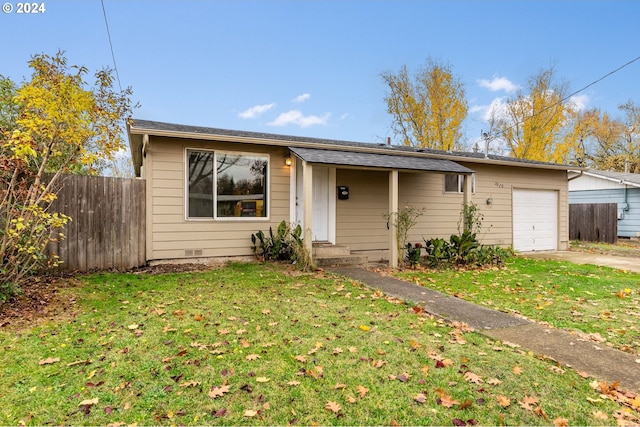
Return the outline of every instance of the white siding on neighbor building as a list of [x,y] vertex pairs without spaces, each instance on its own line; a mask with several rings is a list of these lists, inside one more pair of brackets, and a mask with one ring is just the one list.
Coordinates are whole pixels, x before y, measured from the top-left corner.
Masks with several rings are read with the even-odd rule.
[[[285,165],[286,149],[261,145],[237,144],[171,138],[151,137],[147,150],[144,172],[148,183],[147,258],[153,260],[198,257],[252,256],[250,235],[260,230],[267,231],[270,226],[275,228],[283,220],[289,221],[289,167]],[[185,197],[186,161],[185,152],[186,148],[195,149],[205,149],[251,153],[265,153],[270,155],[270,162],[268,218],[244,219],[187,219],[186,214]]]
[[620,189],[625,187],[622,184],[609,180],[595,177],[587,175],[583,175],[569,181],[569,191],[603,190],[604,189]]

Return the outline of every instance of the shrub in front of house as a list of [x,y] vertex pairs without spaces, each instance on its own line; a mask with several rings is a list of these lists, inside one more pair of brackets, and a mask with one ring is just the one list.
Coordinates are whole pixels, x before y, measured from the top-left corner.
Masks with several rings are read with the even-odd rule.
[[302,229],[300,225],[296,225],[295,227],[283,220],[278,226],[275,233],[271,226],[267,235],[261,230],[256,233],[251,235],[252,244],[251,249],[259,260],[279,261],[289,261],[296,265],[301,270],[307,271],[313,268],[312,258],[303,244]]

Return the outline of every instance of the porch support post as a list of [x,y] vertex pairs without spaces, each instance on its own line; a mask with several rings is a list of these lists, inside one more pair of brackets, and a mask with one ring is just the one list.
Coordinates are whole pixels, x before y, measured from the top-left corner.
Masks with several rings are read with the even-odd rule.
[[302,162],[303,182],[303,239],[304,245],[313,259],[312,210],[313,193],[312,172],[312,165],[305,161]]
[[[468,175],[464,175],[463,188],[463,204],[462,208],[465,209],[464,208],[467,204],[471,202],[471,187],[473,176],[473,174],[466,174]],[[463,221],[463,226],[465,229],[462,231],[467,231],[466,229],[466,223],[467,222]]]
[[392,268],[398,268],[398,257],[397,232],[397,226],[396,228],[398,209],[398,170],[391,170],[389,173],[389,212],[390,216],[389,225],[389,266]]

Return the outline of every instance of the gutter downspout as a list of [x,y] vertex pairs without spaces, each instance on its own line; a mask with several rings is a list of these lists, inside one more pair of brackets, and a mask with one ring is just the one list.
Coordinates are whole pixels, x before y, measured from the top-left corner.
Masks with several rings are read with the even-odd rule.
[[581,170],[578,175],[577,175],[573,177],[568,178],[568,181],[572,181],[573,180],[581,177],[582,175],[583,177],[584,172],[585,171]]

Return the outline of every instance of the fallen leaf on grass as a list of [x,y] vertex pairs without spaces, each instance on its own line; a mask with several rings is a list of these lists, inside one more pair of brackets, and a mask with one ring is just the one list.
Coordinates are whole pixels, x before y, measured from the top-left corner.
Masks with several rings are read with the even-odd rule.
[[326,409],[332,412],[337,413],[342,409],[341,405],[339,403],[332,401],[328,401],[325,406],[325,410]]
[[260,383],[265,383],[270,381],[270,379],[265,377],[258,377],[257,376],[256,381]]
[[555,426],[568,426],[569,421],[565,418],[561,417],[558,417],[552,421]]
[[338,383],[334,385],[334,389],[344,389],[348,386],[347,385],[342,383]]
[[464,375],[464,379],[469,382],[479,385],[483,383],[483,381],[478,375],[473,373],[469,371],[467,371]]
[[60,361],[60,358],[48,358],[39,361],[39,365],[43,365],[56,363]]
[[525,396],[522,401],[519,402],[520,407],[526,410],[533,411],[535,409],[532,405],[539,402],[539,399],[534,397]]
[[255,417],[257,415],[257,411],[253,410],[245,410],[245,411],[243,415],[245,417]]
[[438,403],[439,404],[447,408],[451,408],[455,405],[459,405],[457,404],[461,403],[455,400],[450,396],[445,393],[444,390],[440,389],[436,389],[435,391],[438,395],[439,396]]
[[301,384],[299,381],[292,380],[287,383],[288,386],[297,386]]
[[422,393],[418,393],[414,398],[415,401],[419,403],[425,403],[426,399],[426,395]]
[[518,375],[522,374],[523,371],[521,367],[517,366],[515,366],[512,368],[512,372],[516,375]]
[[187,388],[190,387],[196,387],[200,385],[201,383],[202,382],[191,380],[193,381],[187,381],[180,384],[178,385],[181,387]]
[[505,408],[511,405],[511,399],[508,397],[501,395],[496,396],[496,397],[501,407]]
[[369,391],[369,389],[363,386],[359,385],[358,384],[357,389],[360,399],[364,398]]
[[215,386],[208,392],[208,396],[211,398],[215,399],[215,398],[224,396],[224,394],[228,393],[230,389],[229,390],[229,386],[225,385],[224,385],[220,387]]
[[251,354],[246,356],[246,360],[251,361],[256,360],[260,358],[260,356],[256,354]]
[[97,398],[92,398],[94,399],[89,399],[81,401],[79,404],[79,406],[88,406],[95,405],[99,403],[99,399]]

